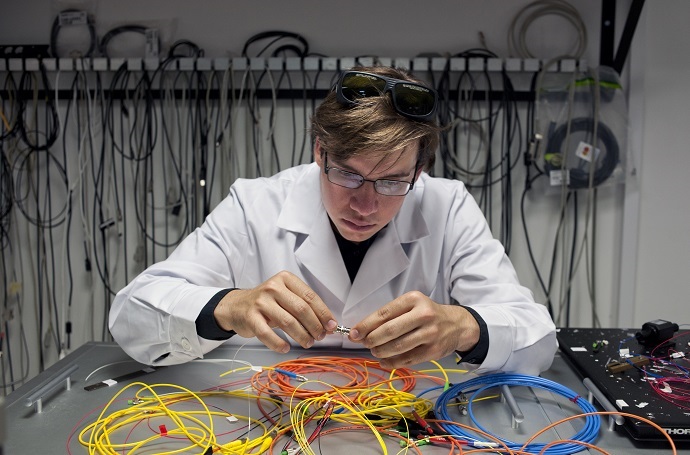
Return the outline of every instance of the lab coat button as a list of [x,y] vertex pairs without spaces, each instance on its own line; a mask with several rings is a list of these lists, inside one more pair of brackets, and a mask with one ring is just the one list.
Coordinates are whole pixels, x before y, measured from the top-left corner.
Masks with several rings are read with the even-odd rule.
[[181,344],[184,350],[186,351],[190,351],[192,347],[190,343],[187,338],[182,338],[181,340]]

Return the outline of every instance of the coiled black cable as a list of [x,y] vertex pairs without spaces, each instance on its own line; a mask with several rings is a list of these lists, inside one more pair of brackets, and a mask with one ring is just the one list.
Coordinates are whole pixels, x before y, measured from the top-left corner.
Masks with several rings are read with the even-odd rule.
[[[125,25],[117,27],[110,30],[101,38],[99,46],[99,50],[100,54],[104,57],[109,57],[108,50],[108,46],[111,40],[117,36],[126,33],[136,33],[146,35],[147,30],[149,30],[149,27],[138,25]],[[160,50],[160,39],[158,39],[158,47]]]
[[248,49],[253,43],[267,39],[271,39],[272,40],[261,49],[255,56],[260,56],[271,46],[284,39],[290,39],[298,41],[300,46],[291,43],[282,45],[275,49],[271,54],[274,56],[286,51],[292,51],[300,57],[306,57],[309,53],[309,45],[306,39],[302,36],[296,33],[285,31],[269,31],[265,32],[259,33],[247,39],[242,51],[242,56],[248,56]]
[[604,146],[600,153],[604,155],[598,158],[593,152],[593,164],[580,168],[567,168],[562,161],[563,157],[562,149],[569,132],[572,136],[573,132],[587,132],[592,134],[595,128],[594,119],[587,117],[577,117],[570,122],[570,127],[565,123],[556,128],[549,137],[544,167],[546,171],[567,169],[569,176],[568,189],[582,189],[590,186],[590,166],[595,165],[593,172],[591,186],[597,187],[606,181],[614,172],[619,162],[620,151],[618,142],[612,131],[603,122],[598,122],[596,126],[597,143]]

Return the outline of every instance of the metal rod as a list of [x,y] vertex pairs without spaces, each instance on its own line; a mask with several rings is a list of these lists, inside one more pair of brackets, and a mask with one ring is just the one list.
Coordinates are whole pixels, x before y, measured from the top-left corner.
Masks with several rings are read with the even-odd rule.
[[37,406],[36,411],[38,413],[42,412],[42,398],[47,395],[62,384],[65,380],[65,386],[68,391],[71,387],[71,380],[70,375],[78,369],[78,365],[72,365],[62,369],[48,381],[34,390],[27,398],[25,403],[27,407],[31,407],[35,402]]
[[519,424],[524,421],[524,415],[521,410],[508,386],[504,384],[505,385],[501,385],[502,398],[504,399],[511,411],[513,419],[512,420],[512,428],[518,428]]
[[[605,411],[612,412],[618,412],[614,405],[610,402],[598,388],[589,378],[584,378],[583,383],[589,392],[588,396],[588,400],[592,405],[594,397]],[[623,416],[619,415],[613,416],[613,415],[609,417],[609,431],[613,430],[614,423],[617,425],[623,425],[625,420]]]

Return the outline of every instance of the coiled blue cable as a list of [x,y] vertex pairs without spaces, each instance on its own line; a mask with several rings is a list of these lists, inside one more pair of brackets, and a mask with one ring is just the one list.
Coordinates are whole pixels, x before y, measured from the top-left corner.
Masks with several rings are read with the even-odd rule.
[[[491,375],[480,376],[452,386],[441,394],[436,401],[434,412],[440,420],[454,421],[448,414],[448,403],[466,390],[473,390],[468,406],[468,413],[472,421],[477,428],[496,437],[512,450],[517,450],[522,448],[524,444],[513,442],[495,435],[480,425],[475,418],[472,409],[472,401],[485,390],[503,385],[512,386],[523,386],[544,389],[565,397],[579,406],[584,413],[597,412],[596,408],[585,399],[570,389],[556,382],[540,377],[516,374],[495,374]],[[585,417],[585,424],[581,431],[575,434],[570,440],[584,442],[592,444],[597,438],[601,424],[601,419],[599,415],[590,415]],[[545,450],[544,454],[555,455],[567,455],[579,452],[587,448],[583,445],[575,443],[560,443],[552,446]],[[478,436],[458,426],[446,423],[439,423],[448,434],[467,441],[474,442],[478,441]],[[530,453],[539,453],[546,444],[542,443],[529,443],[523,450]]]

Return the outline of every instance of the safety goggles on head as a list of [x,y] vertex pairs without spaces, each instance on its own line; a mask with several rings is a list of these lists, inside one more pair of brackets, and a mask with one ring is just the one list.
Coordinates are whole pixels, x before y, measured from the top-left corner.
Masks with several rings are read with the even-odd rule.
[[421,84],[365,72],[353,71],[347,71],[342,74],[336,86],[336,95],[338,102],[346,106],[351,107],[357,103],[359,99],[370,97],[381,96],[390,91],[394,107],[398,113],[413,120],[428,121],[432,120],[436,109],[438,98],[436,91]]

